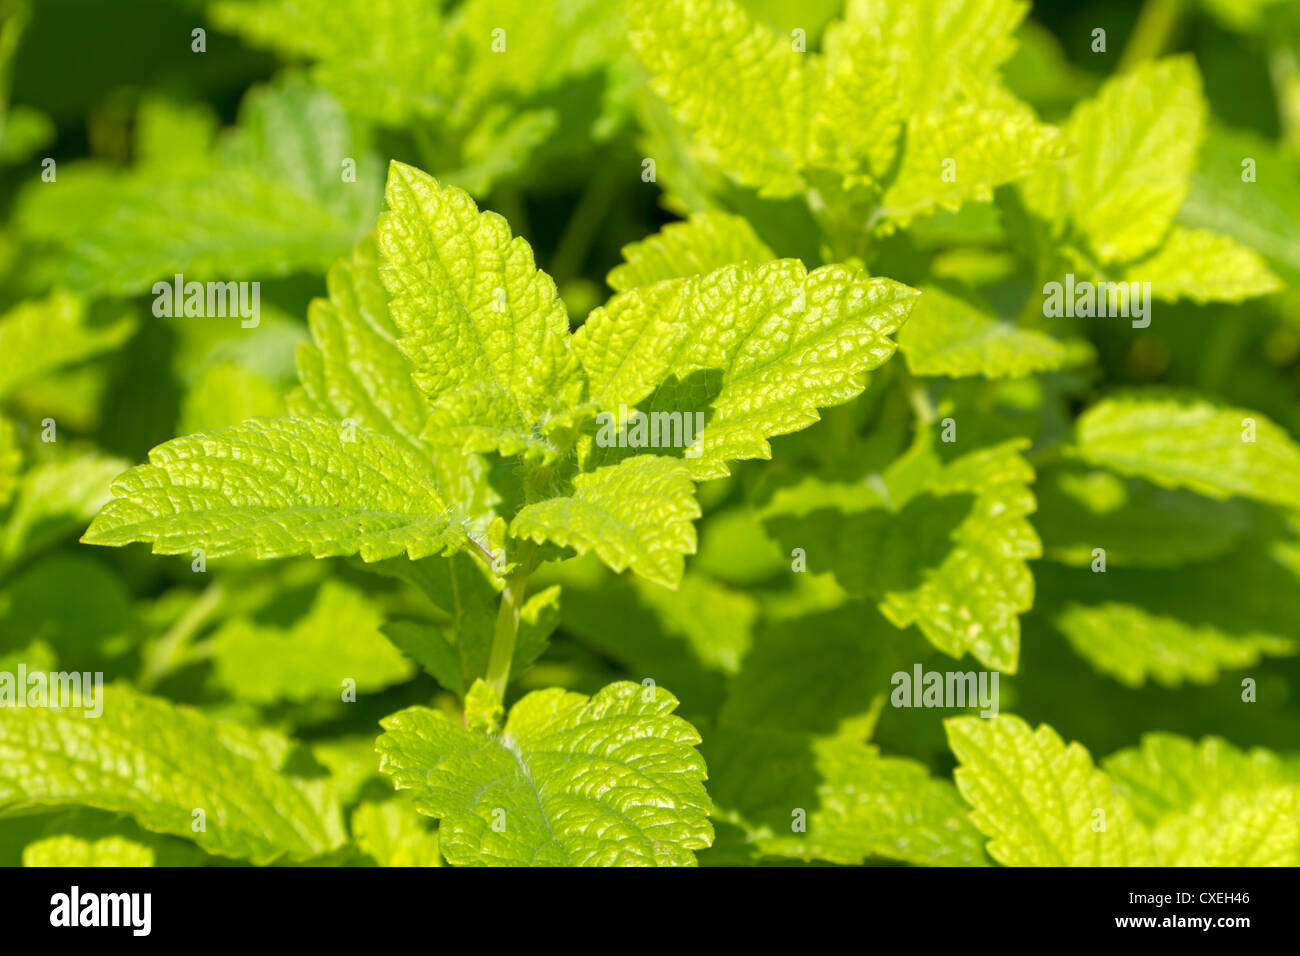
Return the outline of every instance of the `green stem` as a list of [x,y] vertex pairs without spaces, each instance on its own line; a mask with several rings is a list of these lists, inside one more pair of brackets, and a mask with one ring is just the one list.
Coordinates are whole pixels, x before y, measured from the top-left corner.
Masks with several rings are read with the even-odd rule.
[[486,681],[503,703],[511,669],[525,587],[530,569],[524,565],[508,575],[503,589],[485,676]]
[[142,689],[150,689],[177,667],[189,643],[205,624],[224,598],[224,588],[219,582],[213,582],[205,590],[176,622],[169,631],[146,651],[139,682]]
[[1143,7],[1118,64],[1118,72],[1124,72],[1130,70],[1142,63],[1157,57],[1165,50],[1182,13],[1183,0],[1147,0]]

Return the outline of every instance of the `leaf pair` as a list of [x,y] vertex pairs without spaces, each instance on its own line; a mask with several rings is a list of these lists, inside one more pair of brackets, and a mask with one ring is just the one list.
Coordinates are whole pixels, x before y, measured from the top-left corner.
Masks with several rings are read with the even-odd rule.
[[996,72],[1015,47],[1011,36],[1028,6],[1006,0],[967,0],[961,3],[850,2],[845,18],[828,28],[822,55],[806,52],[798,30],[787,40],[755,21],[733,0],[675,0],[663,4],[637,1],[631,5],[632,44],[653,76],[654,88],[696,137],[704,155],[740,182],[771,198],[820,191],[820,202],[866,204],[869,228],[892,229],[937,209],[954,209],[967,199],[989,199],[994,188],[1064,155],[1056,131],[1035,121],[1031,113],[1002,87]]
[[[476,456],[487,451],[521,459],[526,500],[509,525],[512,535],[598,553],[610,566],[672,585],[681,577],[682,555],[695,549],[693,480],[725,475],[727,460],[770,457],[769,438],[816,422],[817,408],[845,402],[864,389],[863,373],[888,359],[895,348],[889,336],[907,317],[913,290],[836,265],[809,272],[796,260],[743,264],[627,290],[593,313],[577,335],[569,335],[567,314],[550,278],[535,268],[531,251],[496,214],[479,212],[466,194],[396,163],[388,182],[391,209],[379,226],[380,274],[391,301],[375,282],[376,260],[367,243],[331,274],[331,301],[312,306],[314,346],[302,349],[299,362],[303,387],[290,402],[296,412],[344,417],[339,425],[315,418],[256,420],[210,435],[178,439],[152,451],[151,464],[131,471],[114,486],[117,497],[88,531],[85,541],[117,545],[145,539],[163,554],[202,548],[211,556],[246,553],[260,556],[359,554],[366,560],[445,553],[467,546],[466,531],[484,528],[496,503]],[[604,463],[590,434],[595,412],[639,407],[710,416],[689,458],[681,448]],[[566,482],[576,457],[582,470]]]
[[[1236,301],[1276,291],[1282,286],[1259,255],[1228,237],[1203,229],[1188,229],[1173,222],[1189,193],[1198,150],[1204,137],[1206,109],[1197,68],[1191,57],[1181,56],[1145,64],[1105,83],[1097,96],[1078,105],[1062,128],[1072,153],[1059,167],[1032,177],[1019,187],[1027,207],[1053,231],[1064,264],[1096,279],[1151,283],[1151,295],[1161,300]],[[1239,164],[1231,170],[1218,170],[1219,176],[1240,173]],[[1252,190],[1254,185],[1242,180],[1237,188]]]

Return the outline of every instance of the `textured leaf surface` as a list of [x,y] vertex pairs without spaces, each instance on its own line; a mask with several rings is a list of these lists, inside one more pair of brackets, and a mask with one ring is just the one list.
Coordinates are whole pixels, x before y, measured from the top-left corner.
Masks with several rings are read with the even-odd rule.
[[400,333],[388,313],[388,294],[381,281],[378,249],[372,239],[366,239],[328,271],[328,298],[313,300],[307,315],[314,343],[300,345],[296,361],[303,392],[294,398],[294,414],[352,419],[365,428],[402,440],[416,450],[426,450],[419,436],[431,412],[430,405],[411,379],[411,367],[396,345]]
[[1073,222],[1104,262],[1131,260],[1153,249],[1160,243],[1188,192],[1198,148],[1203,137],[1206,111],[1198,71],[1190,55],[1144,64],[1105,83],[1098,96],[1079,105],[1065,125],[1065,135],[1074,154],[1065,164]]
[[358,554],[368,562],[407,553],[412,559],[449,550],[465,541],[462,526],[435,492],[437,481],[431,465],[392,439],[356,428],[351,442],[343,425],[321,419],[259,419],[219,432],[176,439],[152,450],[149,463],[128,471],[113,483],[114,496],[85,534],[86,543],[118,546],[137,541],[151,542],[155,553],[176,554],[202,548],[208,557],[243,554],[264,558],[308,554],[318,557]]
[[364,802],[352,813],[351,824],[353,837],[360,849],[382,867],[425,867],[442,865],[438,847],[438,834],[430,829],[426,820],[402,800],[392,799],[380,803],[371,801]]
[[320,416],[350,421],[405,443],[418,457],[431,458],[438,476],[437,491],[444,500],[471,514],[483,514],[497,499],[487,484],[483,461],[454,447],[435,447],[420,437],[433,409],[412,379],[412,368],[396,344],[400,334],[389,313],[388,294],[380,278],[380,259],[376,243],[369,237],[358,244],[350,256],[334,264],[328,275],[329,298],[313,300],[307,315],[314,343],[298,347],[297,366],[301,388],[289,396],[290,409],[295,416]]
[[1022,329],[1000,321],[994,315],[938,288],[925,288],[905,325],[898,335],[898,342],[913,374],[959,376],[981,375],[989,378],[1020,377],[1059,367],[1065,362],[1067,354],[1064,346],[1044,333]]
[[523,507],[510,525],[511,536],[570,547],[583,554],[593,551],[616,572],[628,568],[653,581],[675,587],[684,568],[683,555],[695,552],[696,538],[693,522],[701,513],[688,470],[677,460],[658,456],[639,456],[574,477],[574,490],[571,496],[552,498]]
[[1071,604],[1056,617],[1055,623],[1076,650],[1100,670],[1133,687],[1142,686],[1149,677],[1166,686],[1176,687],[1185,682],[1212,683],[1222,671],[1240,669],[1257,664],[1265,656],[1291,655],[1300,649],[1300,644],[1265,634],[1228,635],[1213,627],[1196,627],[1170,617],[1155,616],[1137,606],[1115,603],[1092,607]]
[[905,117],[922,110],[945,108],[979,93],[1016,48],[1015,30],[1029,10],[1029,4],[1012,0],[920,0],[913,2],[881,2],[877,0],[848,0],[845,21],[856,68],[883,61],[898,82],[900,111]]
[[803,429],[820,419],[816,409],[846,402],[865,388],[864,373],[888,361],[896,347],[890,336],[906,319],[916,292],[889,279],[869,279],[853,268],[835,265],[807,272],[799,260],[779,260],[759,266],[729,266],[704,276],[637,289],[615,296],[605,307],[595,310],[575,337],[575,346],[589,377],[592,399],[604,410],[638,406],[670,374],[686,384],[677,394],[662,389],[653,407],[685,411],[709,411],[700,441],[700,456],[686,460],[696,480],[728,475],[727,460],[771,457],[767,438]]
[[761,856],[855,864],[878,858],[921,864],[956,866],[985,864],[980,835],[967,819],[965,808],[951,784],[932,778],[924,766],[914,761],[881,756],[875,747],[849,739],[821,738],[777,730],[749,731],[734,729],[712,734],[706,745],[718,818],[743,828],[747,843]]
[[776,257],[743,217],[711,211],[693,215],[687,222],[671,223],[649,238],[625,246],[622,250],[624,263],[609,272],[608,284],[617,292],[650,285],[660,281],[709,273],[728,265],[749,263],[760,264]]
[[401,334],[398,345],[414,367],[414,381],[429,398],[435,410],[427,432],[437,443],[459,445],[471,451],[498,451],[507,456],[524,452],[550,460],[556,455],[555,433],[572,427],[585,388],[581,370],[569,347],[568,318],[551,279],[535,268],[531,249],[522,238],[513,238],[504,219],[493,213],[480,213],[468,195],[453,187],[441,187],[431,176],[399,163],[391,164],[387,197],[391,212],[380,221],[379,242],[384,259],[383,280],[391,294],[390,313]]
[[[1300,445],[1282,428],[1257,412],[1211,404],[1207,401],[1133,397],[1106,399],[1086,411],[1077,422],[1078,454],[1091,463],[1110,467],[1124,474],[1140,476],[1166,487],[1184,487],[1216,499],[1240,495],[1279,505],[1300,507]],[[1254,423],[1255,441],[1247,441],[1247,418]]]
[[[263,864],[284,856],[300,860],[322,855],[341,845],[344,838],[338,807],[321,786],[289,777],[279,771],[288,742],[269,733],[255,734],[235,724],[214,722],[195,711],[116,686],[103,689],[103,714],[95,719],[81,711],[37,707],[7,708],[0,724],[0,815],[11,815],[35,808],[80,805],[126,814],[148,830],[187,837],[212,853]],[[206,829],[196,832],[191,826],[196,808],[204,810]]]
[[804,69],[804,54],[794,50],[791,43],[755,21],[734,0],[634,0],[629,6],[632,45],[651,74],[653,88],[672,108],[677,120],[693,131],[718,164],[740,182],[758,189],[762,195],[781,196],[797,193],[804,187],[800,173],[809,140],[808,124],[814,101],[813,76]]
[[972,105],[950,112],[932,112],[916,117],[909,125],[907,146],[898,174],[885,192],[875,216],[902,227],[918,216],[938,210],[956,210],[965,200],[991,200],[994,187],[1021,177],[1062,157],[1066,148],[1055,128],[1037,123],[1029,112],[982,109]]
[[[1008,866],[1139,866],[1154,863],[1151,836],[1123,797],[1116,792],[1108,775],[1095,767],[1086,749],[1077,743],[1065,744],[1052,728],[1041,724],[1036,731],[1015,715],[1003,714],[992,718],[962,717],[944,721],[949,743],[960,765],[954,773],[958,789],[972,808],[971,820],[989,839],[987,850],[994,859]],[[1093,829],[1100,820],[1093,811],[1104,811],[1104,830]]]
[[705,766],[694,746],[701,740],[690,724],[671,714],[678,702],[668,691],[625,682],[608,686],[591,698],[557,689],[533,692],[513,706],[501,737],[470,731],[440,712],[414,707],[386,719],[377,745],[386,771],[401,789],[410,789],[419,810],[438,818],[442,854],[455,865],[692,865],[695,851],[711,844],[710,802],[703,785]]

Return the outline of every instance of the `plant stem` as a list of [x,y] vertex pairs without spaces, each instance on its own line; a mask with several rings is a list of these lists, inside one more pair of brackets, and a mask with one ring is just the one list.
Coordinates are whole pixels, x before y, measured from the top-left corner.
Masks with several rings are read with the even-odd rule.
[[212,582],[176,622],[169,631],[146,651],[139,682],[142,689],[150,689],[175,669],[187,645],[202,628],[224,598],[224,587],[218,582]]
[[1121,55],[1117,70],[1122,73],[1160,55],[1168,45],[1171,35],[1182,14],[1183,0],[1146,0],[1131,35]]
[[503,703],[510,674],[524,592],[529,572],[528,566],[522,566],[508,575],[503,589],[485,676],[486,681]]

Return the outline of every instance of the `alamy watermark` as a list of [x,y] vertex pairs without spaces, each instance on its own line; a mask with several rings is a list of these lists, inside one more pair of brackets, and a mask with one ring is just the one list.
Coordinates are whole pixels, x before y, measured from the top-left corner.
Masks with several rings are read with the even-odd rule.
[[981,717],[989,718],[998,715],[998,689],[999,675],[997,671],[954,672],[924,671],[920,663],[914,665],[913,672],[899,671],[892,674],[891,683],[895,688],[891,695],[891,704],[897,708],[947,708],[960,709],[979,706]]
[[103,711],[103,672],[56,672],[28,671],[25,664],[19,663],[16,672],[0,671],[0,708],[51,707],[66,709],[83,709],[86,717],[99,718]]
[[620,405],[617,415],[607,411],[599,412],[596,420],[599,427],[595,440],[600,447],[655,448],[681,448],[686,458],[699,458],[704,450],[699,437],[705,426],[704,412],[628,412],[627,405]]
[[175,274],[173,282],[159,281],[151,288],[154,296],[153,314],[158,317],[198,317],[219,318],[240,317],[242,328],[256,328],[260,322],[260,281],[203,282],[193,281],[185,282],[182,274]]
[[1043,316],[1059,318],[1120,317],[1131,318],[1133,328],[1147,328],[1150,324],[1151,300],[1151,282],[1076,281],[1073,273],[1065,274],[1064,282],[1051,281],[1042,286],[1045,297]]
[[148,936],[151,932],[152,893],[146,892],[98,893],[81,891],[79,885],[72,885],[68,893],[55,893],[50,900],[51,910],[49,922],[52,927],[63,928],[88,927],[92,928],[115,927],[130,928],[135,937]]

